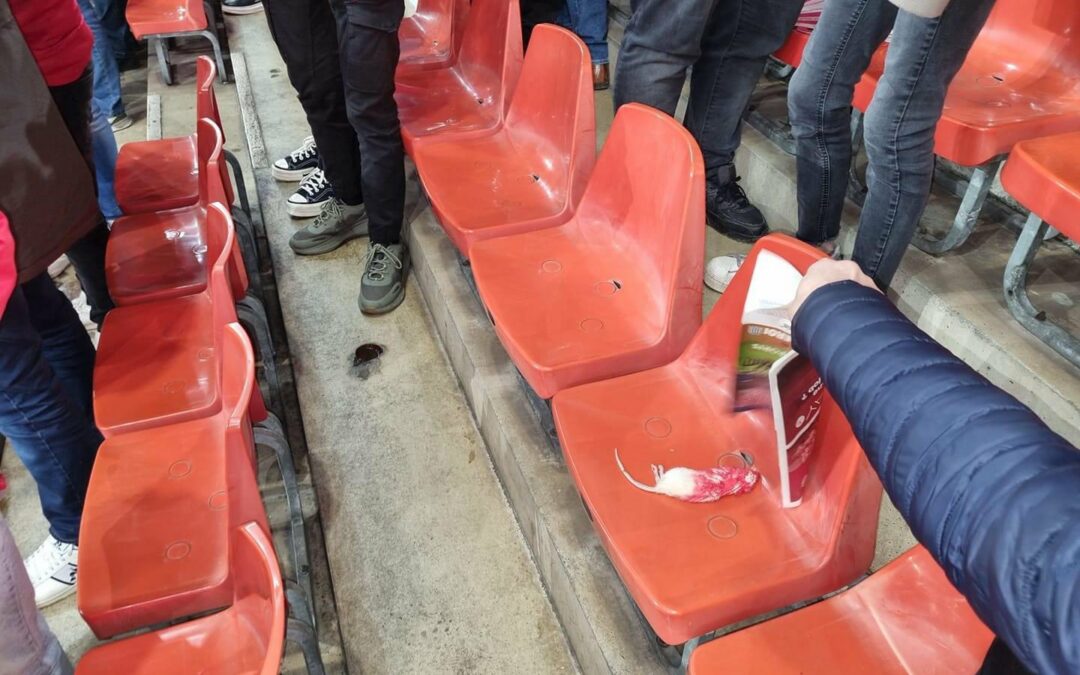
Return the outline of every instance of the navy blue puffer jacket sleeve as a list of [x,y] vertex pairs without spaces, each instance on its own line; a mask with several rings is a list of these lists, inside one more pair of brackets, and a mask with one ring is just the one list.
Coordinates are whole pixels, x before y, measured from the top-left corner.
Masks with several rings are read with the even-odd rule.
[[795,348],[812,360],[852,427],[884,487],[920,542],[926,546],[979,616],[1031,670],[1040,673],[1080,673],[1080,451],[1049,429],[1032,411],[982,377],[913,325],[884,296],[851,281],[822,287],[807,299],[792,322]]

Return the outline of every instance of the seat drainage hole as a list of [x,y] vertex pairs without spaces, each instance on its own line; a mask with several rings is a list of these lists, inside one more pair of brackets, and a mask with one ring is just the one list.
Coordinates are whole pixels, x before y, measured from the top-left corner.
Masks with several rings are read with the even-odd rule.
[[188,460],[178,460],[169,467],[168,471],[170,478],[182,478],[190,474],[192,470],[192,463]]
[[647,434],[655,438],[665,438],[671,434],[672,430],[672,426],[670,422],[664,418],[660,417],[653,417],[646,420],[644,427]]
[[552,274],[560,272],[562,269],[562,265],[559,261],[555,260],[545,260],[541,265],[541,270],[546,273]]
[[594,291],[598,294],[604,296],[611,296],[623,288],[620,282],[616,280],[610,280],[608,281],[603,281],[599,282],[594,285]]
[[540,176],[537,174],[531,174],[531,177],[534,182],[540,182]]
[[218,491],[211,495],[208,501],[208,506],[211,511],[222,511],[228,506],[228,497],[225,491]]
[[171,544],[166,548],[165,555],[166,559],[171,560],[180,560],[188,556],[191,551],[191,544],[186,541],[179,541]]
[[737,523],[732,519],[726,516],[715,516],[708,521],[707,526],[708,531],[713,537],[723,540],[732,539],[737,535],[738,529]]
[[590,318],[582,321],[579,326],[582,331],[588,333],[593,333],[598,332],[603,329],[604,323],[600,319]]

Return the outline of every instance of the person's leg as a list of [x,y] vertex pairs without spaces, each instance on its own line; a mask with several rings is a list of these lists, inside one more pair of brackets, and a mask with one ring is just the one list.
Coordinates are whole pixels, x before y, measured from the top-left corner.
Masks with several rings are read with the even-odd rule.
[[398,19],[394,22],[379,15],[369,18],[370,10],[362,11],[357,5],[349,5],[341,51],[348,117],[359,143],[362,165],[362,181],[369,220],[372,243],[386,246],[400,243],[404,208],[405,183],[404,172],[404,152],[394,93],[394,74],[400,51],[396,33],[402,8],[394,5]]
[[361,175],[361,159],[355,133],[347,116],[338,45],[338,29],[335,14],[344,11],[340,0],[265,0],[264,7],[271,34],[286,65],[287,73],[305,113],[319,152],[321,165],[338,199],[349,205],[358,205],[364,202]]
[[93,80],[93,104],[109,118],[123,116],[125,112],[121,96],[120,76],[116,58],[100,21],[95,4],[90,0],[77,0],[85,21],[93,34],[92,62],[94,71]]
[[[91,319],[100,326],[105,316],[114,306],[107,287],[105,271],[105,253],[109,232],[105,219],[102,215],[98,225],[68,251],[68,256],[75,269],[91,309]],[[68,85],[50,88],[50,92],[68,130],[82,154],[90,170],[94,173],[93,146],[90,121],[91,92],[93,77],[92,68],[88,68],[79,79]]]
[[370,245],[365,260],[358,305],[364,314],[382,314],[393,310],[403,301],[408,270],[408,253],[402,237],[405,192],[404,153],[394,94],[394,73],[399,55],[399,45],[396,33],[401,20],[402,6],[391,3],[377,9],[348,4],[348,17],[342,28],[342,70],[345,75],[346,98],[349,117],[359,141],[362,159],[364,191],[370,226]]
[[615,107],[634,102],[646,104],[674,116],[688,69],[699,59],[704,30],[717,0],[635,0],[631,17],[626,28],[617,63],[614,88]]
[[[19,458],[36,481],[43,512],[49,523],[50,533],[58,542],[77,544],[81,516],[91,469],[101,437],[87,414],[85,395],[78,397],[69,392],[80,387],[73,380],[79,367],[73,361],[80,350],[73,335],[82,328],[73,312],[67,315],[66,326],[53,326],[44,340],[34,324],[45,320],[31,304],[46,297],[44,288],[52,282],[43,274],[15,291],[0,321],[0,433],[8,439]],[[46,351],[66,368],[69,379],[66,387],[47,357]],[[48,303],[55,307],[65,300],[61,297]],[[30,298],[26,298],[25,287],[30,289]],[[92,362],[82,367],[92,369]]]
[[0,515],[0,675],[66,675],[73,672],[71,663],[35,605],[34,592],[13,537],[5,519]]
[[741,138],[741,120],[769,56],[782,45],[792,30],[804,0],[719,0],[705,25],[700,55],[693,67],[689,100],[684,123],[698,141],[703,154],[707,174],[732,163]]
[[596,65],[607,64],[609,60],[607,36],[608,25],[607,4],[606,0],[567,0],[559,20],[560,24],[573,30],[585,43],[589,50],[592,63]]
[[117,63],[122,63],[130,57],[136,44],[128,26],[125,15],[127,0],[93,0],[102,28],[110,49]]
[[106,115],[94,102],[91,125],[93,157],[99,207],[106,219],[112,220],[123,215],[115,195],[115,173],[118,150],[113,130]]
[[883,74],[866,115],[865,138],[868,160],[868,192],[860,219],[860,226],[852,258],[882,289],[889,285],[911,240],[926,205],[933,179],[935,130],[942,113],[948,87],[961,66],[993,7],[994,0],[970,0],[951,3],[940,18],[928,19],[901,11],[898,15]]
[[887,36],[895,21],[898,8],[887,0],[829,0],[803,54],[802,64],[791,79],[788,92],[789,117],[797,148],[798,238],[814,246],[838,237],[846,195],[852,151],[851,130],[851,104],[855,88],[876,50]]

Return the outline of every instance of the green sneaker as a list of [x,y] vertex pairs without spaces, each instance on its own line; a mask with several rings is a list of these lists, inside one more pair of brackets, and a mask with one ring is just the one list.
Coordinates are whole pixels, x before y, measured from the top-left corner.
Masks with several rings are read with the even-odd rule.
[[319,214],[311,224],[295,233],[289,243],[294,252],[299,255],[318,255],[327,253],[338,248],[349,240],[367,236],[368,232],[368,217],[364,204],[353,206],[347,205],[336,198],[332,198],[323,205]]
[[369,247],[364,263],[364,271],[358,303],[362,313],[369,315],[385,314],[398,307],[405,298],[405,284],[409,266],[408,251],[403,244],[389,245],[373,244]]

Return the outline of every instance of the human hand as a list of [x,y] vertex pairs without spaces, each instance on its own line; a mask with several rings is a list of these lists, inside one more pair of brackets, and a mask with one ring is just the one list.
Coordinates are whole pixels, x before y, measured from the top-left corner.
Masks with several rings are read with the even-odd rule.
[[799,286],[794,299],[788,307],[789,316],[793,319],[798,310],[809,296],[815,291],[827,285],[844,281],[853,281],[872,289],[879,290],[871,278],[864,274],[859,266],[851,261],[838,261],[830,259],[823,259],[811,265]]

